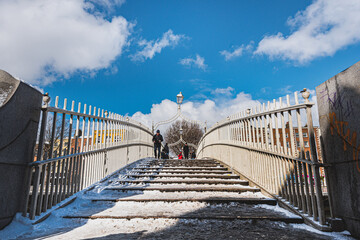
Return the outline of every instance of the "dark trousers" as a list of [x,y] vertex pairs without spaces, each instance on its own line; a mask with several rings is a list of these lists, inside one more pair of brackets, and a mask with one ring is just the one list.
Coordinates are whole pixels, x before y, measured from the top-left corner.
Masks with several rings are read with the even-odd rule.
[[184,158],[187,159],[189,158],[189,152],[185,152],[184,150]]
[[155,158],[160,158],[160,155],[161,151],[160,153],[161,145],[157,146],[158,145],[154,145],[154,152]]

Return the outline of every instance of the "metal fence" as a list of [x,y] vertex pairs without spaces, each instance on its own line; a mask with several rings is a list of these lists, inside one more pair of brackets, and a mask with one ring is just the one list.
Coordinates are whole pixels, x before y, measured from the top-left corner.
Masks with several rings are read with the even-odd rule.
[[[322,158],[319,131],[315,134],[311,109],[314,104],[309,102],[309,93],[305,88],[302,92],[303,103],[299,103],[297,92],[294,96],[294,104],[290,105],[290,96],[288,95],[285,103],[280,99],[271,103],[261,105],[229,117],[211,127],[204,135],[200,141],[197,153],[198,157],[212,157],[220,160],[232,167],[245,177],[253,182],[281,201],[299,212],[302,216],[316,224],[326,225],[326,216],[324,204],[324,198],[328,199],[321,183],[321,178],[326,177],[326,166],[320,162]],[[332,218],[331,203],[329,214]]]
[[41,213],[46,211],[66,198],[100,180],[129,163],[141,158],[152,156],[152,134],[151,130],[130,118],[90,106],[78,104],[76,112],[74,100],[68,110],[66,98],[61,109],[59,105],[59,98],[56,97],[54,108],[48,106],[50,98],[45,94],[42,110],[41,124],[39,128],[38,140],[35,151],[34,161],[29,165],[28,180],[24,204],[23,215],[33,219]]

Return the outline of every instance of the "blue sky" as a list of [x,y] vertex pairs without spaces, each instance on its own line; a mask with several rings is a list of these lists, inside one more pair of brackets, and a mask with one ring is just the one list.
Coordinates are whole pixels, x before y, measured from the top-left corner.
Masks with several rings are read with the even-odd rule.
[[[69,0],[59,1],[35,0],[30,2],[22,0],[16,1],[5,1],[0,2],[0,24],[0,30],[4,33],[0,40],[0,51],[4,53],[0,60],[0,68],[43,89],[53,97],[57,95],[119,113],[132,115],[139,111],[146,116],[154,116],[156,107],[160,108],[175,101],[176,93],[182,91],[189,106],[189,114],[195,116],[200,105],[204,107],[206,100],[215,106],[212,110],[231,109],[231,104],[256,100],[266,101],[306,88],[312,89],[339,72],[359,61],[360,51],[359,11],[360,5],[358,0],[337,1],[333,0],[297,1],[280,0],[234,1],[184,0],[178,1],[116,0],[96,1]],[[160,112],[157,118],[166,118],[167,112]]]

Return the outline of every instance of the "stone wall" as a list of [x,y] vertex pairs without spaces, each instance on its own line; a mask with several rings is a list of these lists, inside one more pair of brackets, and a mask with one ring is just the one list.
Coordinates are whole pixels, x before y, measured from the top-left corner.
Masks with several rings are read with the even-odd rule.
[[343,218],[346,227],[354,236],[360,238],[360,163],[359,159],[360,145],[360,61],[354,65],[333,77],[328,80],[316,88],[318,106],[320,118],[320,125],[322,136],[324,151],[324,162],[332,164],[329,168],[329,179],[335,217]]
[[4,71],[0,70],[0,229],[9,224],[16,213],[22,210],[24,195],[24,187],[26,180],[26,176],[27,165],[32,159],[33,153],[36,141],[37,132],[40,115],[42,100],[42,95],[39,91],[24,83],[14,78],[9,74]]

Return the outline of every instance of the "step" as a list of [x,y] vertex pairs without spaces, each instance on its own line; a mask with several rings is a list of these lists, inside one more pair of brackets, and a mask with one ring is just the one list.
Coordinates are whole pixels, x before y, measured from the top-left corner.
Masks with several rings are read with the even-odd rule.
[[223,165],[219,164],[187,164],[183,163],[185,164],[147,164],[139,165],[139,167],[223,167]]
[[107,187],[103,190],[122,191],[151,191],[172,192],[184,192],[189,191],[202,192],[204,191],[219,192],[260,192],[260,189],[256,188],[249,187],[243,186],[225,187],[207,186],[190,187],[184,186],[172,186],[150,187],[152,186],[144,187],[136,187],[128,186],[126,187],[114,186],[112,187]]
[[185,168],[202,167],[209,167],[213,168],[220,167],[225,167],[221,165],[202,165],[204,164],[198,165],[190,165],[186,164],[188,165],[142,165],[138,167],[148,167],[165,168]]
[[142,178],[146,177],[155,178],[208,178],[227,179],[239,179],[240,177],[236,175],[220,175],[212,174],[214,175],[204,174],[162,174],[155,175],[135,174],[131,174],[126,176],[133,178]]
[[254,205],[255,204],[263,204],[275,206],[277,204],[277,200],[273,199],[248,198],[230,198],[214,197],[212,198],[204,198],[206,199],[198,198],[179,198],[175,199],[167,198],[116,198],[107,198],[91,199],[91,201],[98,202],[108,202],[106,201],[115,202],[205,202],[211,204],[226,204],[233,203],[250,204]]
[[207,160],[191,159],[170,159],[172,160],[168,159],[163,159],[165,160],[150,160],[146,162],[165,162],[169,163],[174,162],[192,162],[209,163],[217,163],[217,161],[213,160]]
[[135,170],[156,170],[160,169],[165,170],[220,170],[225,171],[229,170],[225,167],[136,167],[132,169]]
[[94,202],[86,207],[70,213],[65,213],[64,218],[74,218],[97,219],[105,218],[108,219],[131,219],[138,218],[142,219],[157,218],[194,219],[198,219],[203,220],[207,219],[218,220],[260,220],[279,221],[289,223],[302,223],[303,219],[299,216],[293,215],[288,216],[281,212],[275,211],[276,207],[274,206],[260,207],[255,205],[239,203],[234,203],[225,205],[222,203],[209,205],[205,202],[201,203],[197,202],[165,202],[160,205],[156,202],[128,202],[120,201],[113,204],[104,204],[101,202]]
[[172,218],[179,219],[186,219],[209,220],[229,220],[227,221],[236,220],[257,220],[282,222],[291,224],[292,223],[304,223],[304,220],[301,218],[279,217],[257,216],[220,216],[222,215],[216,216],[204,216],[196,215],[184,216],[162,215],[151,215],[147,216],[139,215],[117,216],[98,215],[96,216],[78,215],[80,216],[63,216],[63,218],[70,218],[93,219],[128,219],[126,220],[135,219],[174,219]]
[[199,171],[195,170],[187,171],[183,170],[179,171],[173,170],[159,170],[157,171],[135,171],[138,173],[143,173],[141,174],[148,173],[166,173],[177,174],[175,173],[182,174],[232,174],[232,172],[230,171]]
[[141,184],[153,183],[168,184],[174,184],[172,183],[179,184],[233,184],[248,185],[248,181],[244,180],[196,180],[185,179],[163,180],[160,179],[156,180],[118,180],[113,182],[122,183]]

